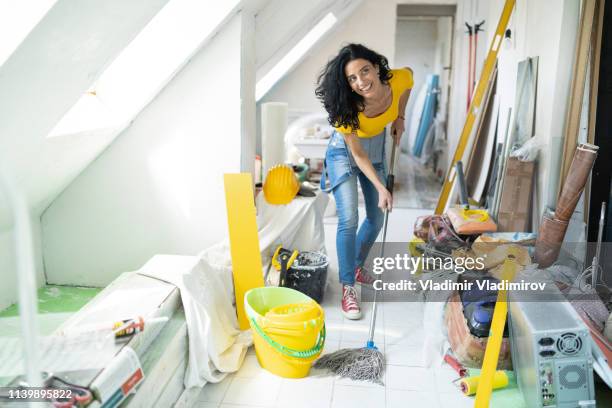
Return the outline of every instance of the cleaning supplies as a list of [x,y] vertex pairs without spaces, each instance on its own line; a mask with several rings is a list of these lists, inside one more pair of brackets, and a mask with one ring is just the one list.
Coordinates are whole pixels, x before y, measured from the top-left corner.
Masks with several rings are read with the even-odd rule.
[[[272,258],[272,265],[281,272],[279,286],[289,287],[305,294],[312,298],[317,302],[322,302],[325,290],[328,267],[329,263],[327,255],[321,252],[315,252],[307,251],[299,252],[296,250],[289,250],[279,246],[276,250]],[[283,258],[285,258],[286,265],[283,271]]]
[[[314,367],[327,369],[338,375],[355,380],[364,380],[382,384],[382,377],[385,365],[385,360],[384,356],[375,345],[374,340],[374,333],[378,306],[377,299],[378,291],[374,290],[374,295],[372,313],[370,323],[368,339],[365,347],[357,349],[342,349],[324,356],[315,362]],[[386,188],[392,195],[394,183],[394,176],[393,172],[395,161],[396,143],[393,143],[391,158],[391,162],[386,182]],[[383,231],[380,257],[383,258],[387,231],[389,210],[385,208],[384,213]]]
[[307,296],[293,289],[278,287],[264,287],[251,290],[245,294],[244,304],[253,333],[253,339],[258,362],[265,369],[277,375],[287,378],[301,378],[307,376],[314,360],[321,354],[325,341],[325,333],[324,312],[320,305]]
[[280,205],[289,204],[297,194],[300,188],[298,180],[292,168],[286,165],[275,165],[268,172],[263,186],[264,196],[267,202],[274,205]]

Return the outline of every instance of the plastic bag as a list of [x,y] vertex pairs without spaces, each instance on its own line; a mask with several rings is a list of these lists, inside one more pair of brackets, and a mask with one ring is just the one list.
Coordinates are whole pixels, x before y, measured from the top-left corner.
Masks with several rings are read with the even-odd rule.
[[539,151],[543,143],[539,141],[536,136],[529,138],[522,146],[513,147],[509,157],[516,157],[521,161],[528,162],[532,162],[536,160]]

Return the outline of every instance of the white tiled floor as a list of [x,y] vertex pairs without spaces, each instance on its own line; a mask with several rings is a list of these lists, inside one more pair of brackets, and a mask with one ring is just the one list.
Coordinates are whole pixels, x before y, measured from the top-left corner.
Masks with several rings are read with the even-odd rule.
[[[473,399],[465,397],[451,383],[457,376],[448,366],[425,368],[422,361],[424,336],[423,317],[423,305],[416,303],[381,303],[378,312],[375,342],[385,355],[387,363],[383,386],[365,382],[359,382],[331,376],[313,369],[309,377],[302,379],[286,379],[278,377],[260,368],[253,350],[251,349],[241,369],[218,384],[207,384],[199,397],[198,407],[209,408],[241,408],[256,407],[283,408],[287,407],[322,408],[425,407],[430,408],[445,407],[473,407]],[[360,321],[345,320],[339,309],[340,288],[337,282],[337,261],[335,255],[335,224],[327,223],[325,227],[326,241],[331,263],[328,273],[328,287],[322,304],[326,313],[327,336],[324,353],[332,352],[340,348],[352,348],[363,347],[367,338],[371,304],[362,304],[364,316]],[[389,224],[388,241],[406,241],[411,234],[411,227],[415,217],[426,211],[395,209]]]

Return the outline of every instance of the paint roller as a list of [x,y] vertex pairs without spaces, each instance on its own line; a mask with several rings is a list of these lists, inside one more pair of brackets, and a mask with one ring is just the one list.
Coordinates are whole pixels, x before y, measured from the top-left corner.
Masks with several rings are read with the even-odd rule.
[[[480,375],[474,376],[462,378],[459,383],[459,386],[464,395],[468,395],[468,396],[476,394],[480,380]],[[508,386],[509,380],[508,376],[505,371],[499,370],[495,372],[493,380],[493,389],[497,389],[504,388]]]

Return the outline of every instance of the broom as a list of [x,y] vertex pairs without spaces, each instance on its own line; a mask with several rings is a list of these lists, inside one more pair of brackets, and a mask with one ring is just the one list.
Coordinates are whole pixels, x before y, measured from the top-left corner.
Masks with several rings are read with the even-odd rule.
[[[368,340],[365,347],[356,349],[342,349],[332,353],[323,356],[315,362],[314,368],[322,369],[326,369],[337,375],[355,380],[369,381],[377,383],[382,385],[382,375],[384,371],[385,363],[384,355],[379,351],[374,342],[374,335],[377,312],[377,290],[374,290],[373,308],[370,323]],[[393,172],[395,161],[396,144],[394,140],[392,148],[390,168],[386,181],[386,188],[392,194],[393,192],[394,178]],[[386,240],[389,210],[385,208],[384,215],[383,233],[380,256],[382,258],[384,254],[384,248]]]

